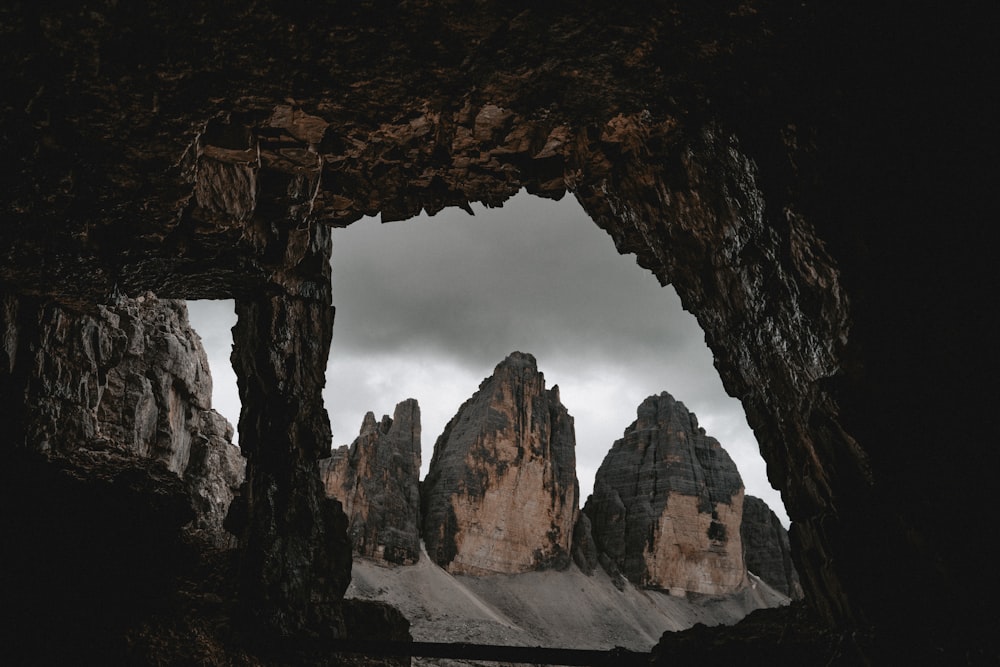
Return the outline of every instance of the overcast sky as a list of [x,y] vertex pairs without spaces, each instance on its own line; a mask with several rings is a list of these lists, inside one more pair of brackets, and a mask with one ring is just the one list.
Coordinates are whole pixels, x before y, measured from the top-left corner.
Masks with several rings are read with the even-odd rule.
[[[575,419],[581,504],[592,489],[594,476],[607,451],[634,419],[644,397],[667,390],[685,405],[734,458],[749,494],[763,498],[788,526],[778,493],[769,486],[756,442],[739,402],[726,395],[695,317],[684,311],[672,287],[661,288],[655,278],[636,264],[634,256],[619,256],[610,237],[591,221],[571,195],[556,203],[521,193],[496,210],[474,205],[475,217],[457,209],[383,225],[376,219],[364,219],[333,234],[333,294],[336,316],[325,397],[337,446],[354,440],[366,411],[391,415],[396,403],[410,397],[418,399],[422,417],[422,460],[425,475],[435,440],[461,404],[512,350],[533,353],[549,387],[559,384],[562,401]],[[214,375],[214,406],[235,424],[238,420],[239,400],[229,358],[234,317],[232,302],[190,302],[190,320],[204,341]]]

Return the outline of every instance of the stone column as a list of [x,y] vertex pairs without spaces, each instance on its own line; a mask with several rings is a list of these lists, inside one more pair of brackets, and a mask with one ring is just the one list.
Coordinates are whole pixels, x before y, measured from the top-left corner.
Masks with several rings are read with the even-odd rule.
[[318,472],[318,459],[329,455],[332,435],[322,396],[334,316],[330,283],[330,230],[321,226],[275,231],[267,246],[285,248],[285,268],[273,273],[271,281],[260,292],[237,301],[238,322],[234,329],[233,365],[237,373],[242,406],[239,428],[241,448],[247,459],[247,483],[244,489],[246,515],[241,538],[241,595],[253,622],[282,635],[343,636],[343,625],[339,603],[350,580],[351,557],[346,518],[338,502],[325,497]]

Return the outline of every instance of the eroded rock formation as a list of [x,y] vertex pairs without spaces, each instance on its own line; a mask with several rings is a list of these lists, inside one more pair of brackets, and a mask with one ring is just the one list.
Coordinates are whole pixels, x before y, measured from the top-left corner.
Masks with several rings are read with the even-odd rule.
[[233,427],[211,407],[212,384],[207,360],[199,338],[188,323],[184,302],[158,299],[150,293],[131,299],[120,297],[86,315],[52,304],[42,305],[36,300],[5,296],[0,314],[0,330],[4,331],[2,351],[5,374],[2,388],[5,411],[0,425],[13,445],[42,453],[68,456],[80,451],[110,451],[159,461],[185,481],[197,512],[196,526],[226,541],[221,528],[234,493],[243,481],[245,462],[232,441]]
[[774,588],[794,600],[801,599],[803,595],[801,585],[793,564],[787,532],[775,514],[764,501],[754,496],[746,495],[744,499],[743,514],[740,530],[743,543],[745,564],[748,570],[758,576]]
[[515,351],[496,367],[492,376],[484,380],[475,394],[461,406],[435,444],[429,471],[421,490],[424,541],[431,559],[451,572],[473,574],[515,573],[551,567],[563,568],[569,565],[572,535],[580,496],[575,469],[575,436],[573,420],[559,400],[558,386],[548,390],[532,355]]
[[741,589],[746,583],[740,527],[743,502],[743,484],[735,465],[717,440],[706,435],[693,414],[666,392],[647,398],[637,409],[637,420],[630,425],[605,458],[595,477],[594,491],[583,510],[591,520],[593,538],[602,561],[613,575],[619,572],[636,585],[667,590],[681,594],[688,592],[725,596]]
[[356,555],[402,565],[415,563],[420,557],[419,478],[421,461],[420,438],[421,434],[419,405],[415,399],[408,399],[396,405],[392,419],[387,414],[377,423],[372,412],[366,414],[358,436],[349,447],[345,445],[334,450],[329,458],[320,460],[320,470],[327,496],[340,501],[349,521],[348,533]]
[[[991,411],[996,326],[980,314],[992,302],[994,229],[982,221],[992,219],[993,70],[997,41],[979,4],[942,8],[935,3],[847,5],[774,2],[565,4],[424,2],[309,5],[261,0],[239,12],[169,3],[95,3],[79,10],[17,1],[0,6],[3,170],[0,281],[5,292],[92,310],[116,291],[181,298],[237,298],[262,307],[302,295],[280,271],[301,262],[298,250],[323,222],[345,224],[368,212],[390,219],[479,200],[494,206],[522,187],[549,197],[571,191],[617,243],[662,280],[671,282],[702,325],[727,391],[742,401],[793,523],[790,538],[806,595],[827,623],[846,629],[873,628],[891,644],[959,655],[993,635],[989,602],[1000,587],[989,552],[954,549],[981,531],[981,517],[967,507],[991,507],[998,452]],[[287,445],[294,418],[264,408],[268,395],[292,411],[288,397],[303,387],[282,373],[262,375],[240,436],[277,444],[273,460],[253,453],[250,516],[244,548],[274,557],[285,527],[310,541],[323,490],[305,481],[330,445]],[[320,326],[279,325],[234,340],[240,355],[266,357],[282,337],[317,336],[332,318],[323,310]],[[277,520],[267,492],[292,495],[303,521]],[[20,397],[4,411],[8,433],[24,434]],[[323,577],[300,562],[274,578]],[[322,277],[321,260],[302,267],[304,274]],[[322,418],[310,407],[310,428],[320,434]],[[949,419],[926,420],[929,404]],[[260,242],[272,232],[294,243]]]
[[[348,521],[338,501],[324,497],[318,461],[330,454],[332,434],[322,395],[334,313],[331,303],[330,264],[331,239],[328,228],[305,225],[291,228],[260,222],[253,233],[263,256],[275,262],[267,287],[257,294],[236,301],[237,320],[232,358],[241,397],[240,444],[248,463],[238,519],[232,522],[241,539],[241,591],[251,623],[267,632],[285,635],[303,634],[318,638],[342,638],[346,632],[340,601],[350,581],[351,546],[346,533]],[[304,196],[293,173],[271,173],[271,182],[288,186],[280,205],[295,208]]]

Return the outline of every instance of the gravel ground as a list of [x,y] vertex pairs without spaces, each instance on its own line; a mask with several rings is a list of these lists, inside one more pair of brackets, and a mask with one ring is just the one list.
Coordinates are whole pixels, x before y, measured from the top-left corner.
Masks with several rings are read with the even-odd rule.
[[[551,571],[483,577],[453,576],[430,562],[425,553],[416,565],[387,567],[356,557],[353,568],[353,579],[346,596],[384,601],[400,609],[411,622],[412,637],[417,641],[461,642],[588,649],[610,649],[618,646],[637,651],[649,651],[664,631],[684,630],[699,622],[706,625],[733,624],[755,609],[785,605],[790,600],[751,575],[745,591],[725,599],[704,596],[678,597],[656,591],[641,590],[627,584],[620,592],[602,570],[589,577],[574,566],[563,572]],[[414,664],[455,667],[473,664],[467,662],[414,660]]]

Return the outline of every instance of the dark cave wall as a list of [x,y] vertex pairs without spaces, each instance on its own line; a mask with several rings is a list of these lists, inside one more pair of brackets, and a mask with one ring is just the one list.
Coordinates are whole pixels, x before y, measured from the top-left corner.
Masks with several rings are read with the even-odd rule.
[[[89,12],[58,14],[17,2],[0,10],[7,43],[1,82],[14,102],[0,109],[7,178],[0,282],[6,291],[86,305],[101,302],[116,289],[178,297],[238,297],[247,323],[237,344],[251,405],[243,417],[262,443],[279,442],[271,460],[264,445],[251,461],[251,506],[268,489],[284,489],[322,454],[323,419],[310,403],[304,441],[288,435],[292,414],[268,413],[264,397],[319,392],[280,348],[283,335],[327,337],[328,299],[320,288],[322,253],[307,251],[321,224],[340,225],[379,211],[388,220],[478,201],[497,206],[519,189],[554,198],[571,191],[619,247],[676,289],[704,328],[726,389],[742,400],[790,515],[797,566],[808,598],[831,623],[879,627],[889,634],[912,625],[928,645],[981,635],[996,582],[985,550],[960,547],[980,533],[978,508],[990,507],[997,431],[989,420],[996,363],[996,328],[980,315],[991,304],[995,206],[990,197],[996,143],[989,103],[997,49],[976,2],[945,10],[924,2],[854,9],[796,1],[536,9],[515,4],[363,3],[344,11],[265,2],[195,11],[201,30],[191,30],[191,13],[153,2],[141,9],[99,4]],[[291,363],[291,378],[254,379],[273,352]],[[301,498],[310,521],[324,513],[310,492]],[[290,327],[277,326],[285,307],[293,310]]]

